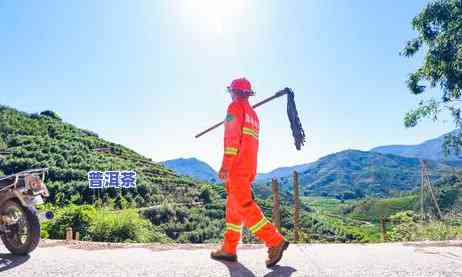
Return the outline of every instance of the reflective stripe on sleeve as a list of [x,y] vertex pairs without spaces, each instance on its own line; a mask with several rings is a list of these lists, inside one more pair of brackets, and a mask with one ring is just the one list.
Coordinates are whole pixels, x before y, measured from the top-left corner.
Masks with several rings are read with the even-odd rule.
[[253,137],[258,140],[258,133],[254,130],[250,128],[246,127],[245,126],[242,130],[242,133],[248,135],[252,136]]
[[230,147],[225,147],[224,150],[224,154],[233,155],[237,155],[238,153],[238,148]]

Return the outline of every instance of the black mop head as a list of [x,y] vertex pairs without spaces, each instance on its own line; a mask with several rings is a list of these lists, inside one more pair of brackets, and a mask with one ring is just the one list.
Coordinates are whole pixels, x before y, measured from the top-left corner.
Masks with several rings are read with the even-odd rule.
[[294,99],[294,93],[290,88],[286,88],[287,96],[287,112],[290,123],[291,128],[295,146],[297,150],[300,150],[303,145],[304,145],[305,141],[305,133],[301,124],[300,118],[299,117]]

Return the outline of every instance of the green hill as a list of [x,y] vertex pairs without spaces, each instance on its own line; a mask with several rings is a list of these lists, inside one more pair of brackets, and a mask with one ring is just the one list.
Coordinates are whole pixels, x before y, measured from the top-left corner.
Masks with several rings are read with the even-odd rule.
[[[180,177],[174,172],[123,146],[99,138],[97,134],[76,127],[61,120],[55,112],[47,111],[37,114],[30,114],[0,105],[0,150],[7,150],[11,154],[0,160],[0,174],[9,174],[32,168],[49,167],[46,183],[51,194],[46,203],[58,213],[56,219],[44,225],[44,236],[62,239],[65,226],[74,226],[82,235],[83,239],[110,241],[134,240],[139,241],[170,241],[192,242],[217,241],[221,236],[224,225],[224,194],[222,186],[214,186],[196,182],[187,177]],[[134,170],[137,174],[136,187],[127,189],[116,188],[92,189],[88,187],[87,173],[91,170]],[[143,217],[138,220],[133,216],[138,214]],[[145,219],[151,221],[146,224]]]
[[[453,175],[442,178],[432,186],[439,206],[444,216],[444,220],[436,220],[438,214],[430,195],[426,194],[423,203],[427,221],[420,218],[420,192],[405,193],[400,196],[385,198],[370,197],[361,199],[344,200],[322,197],[302,197],[302,202],[310,207],[311,211],[306,212],[303,218],[303,224],[313,238],[321,240],[350,241],[382,241],[380,225],[381,218],[385,219],[387,234],[391,240],[442,240],[458,238],[462,237],[462,221],[460,217],[462,210],[462,176]],[[396,218],[407,219],[407,221],[396,221]]]
[[[385,198],[370,198],[357,201],[349,207],[342,211],[355,219],[378,222],[381,217],[388,217],[398,212],[403,211],[411,210],[416,213],[420,213],[420,191],[415,191],[399,197]],[[450,175],[442,178],[438,181],[432,184],[433,190],[440,209],[444,215],[460,215],[462,211],[462,176],[458,175]],[[429,194],[425,192],[423,201],[425,213],[435,217],[437,216],[437,211]]]
[[[390,154],[383,154],[372,152],[353,150],[347,150],[326,156],[313,163],[308,164],[300,173],[300,182],[301,190],[305,196],[316,196],[335,197],[341,199],[350,199],[361,198],[367,196],[389,197],[396,193],[410,191],[414,190],[420,184],[420,161],[415,158],[410,158],[398,156]],[[435,181],[439,179],[446,173],[454,171],[452,167],[443,163],[431,161],[428,164],[432,180]],[[291,177],[281,178],[282,186],[286,189],[291,190]]]
[[[101,139],[93,132],[81,129],[62,121],[56,113],[50,111],[46,111],[39,114],[29,114],[6,107],[0,105],[0,149],[6,149],[12,154],[0,161],[0,173],[8,174],[32,168],[49,167],[47,181],[51,194],[50,201],[60,205],[72,203],[79,204],[94,204],[98,199],[104,203],[116,198],[121,197],[133,206],[140,207],[155,205],[165,200],[178,201],[189,201],[198,197],[198,184],[189,179],[177,176],[174,172],[123,146]],[[123,190],[114,188],[106,189],[96,192],[88,188],[87,173],[91,170],[134,170],[137,174],[137,187]],[[109,149],[109,153],[97,151],[99,147]]]

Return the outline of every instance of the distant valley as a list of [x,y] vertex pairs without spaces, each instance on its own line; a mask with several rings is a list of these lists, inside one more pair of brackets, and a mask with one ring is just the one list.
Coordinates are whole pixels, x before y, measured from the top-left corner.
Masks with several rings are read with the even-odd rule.
[[[257,186],[263,186],[273,178],[278,179],[284,190],[291,191],[291,176],[294,171],[298,171],[300,175],[301,190],[304,195],[337,197],[344,199],[359,198],[367,195],[386,196],[405,191],[411,191],[418,185],[420,176],[420,159],[430,160],[429,165],[434,180],[453,170],[452,165],[462,163],[462,157],[454,155],[445,156],[442,147],[444,140],[444,135],[437,138],[428,140],[416,145],[398,145],[382,146],[374,148],[370,151],[347,150],[325,156],[314,162],[287,167],[281,167],[266,173],[259,173],[256,179]],[[165,166],[179,173],[196,179],[213,183],[220,183],[216,171],[206,163],[194,158],[180,159],[163,162]]]

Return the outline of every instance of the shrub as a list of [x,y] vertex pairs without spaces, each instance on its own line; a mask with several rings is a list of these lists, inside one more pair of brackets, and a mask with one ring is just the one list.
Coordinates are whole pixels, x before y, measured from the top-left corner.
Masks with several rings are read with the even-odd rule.
[[397,213],[389,218],[396,224],[388,234],[392,241],[405,241],[428,240],[442,240],[457,239],[462,237],[462,230],[460,218],[450,218],[443,221],[417,222],[417,219],[415,215],[411,210]]
[[63,239],[64,237],[66,227],[72,227],[74,231],[78,231],[80,234],[82,239],[88,239],[89,235],[88,231],[90,226],[94,221],[96,216],[96,210],[93,206],[89,205],[75,206],[77,205],[70,205],[62,209],[55,210],[55,218],[44,226],[44,230],[43,235],[47,235],[45,234],[48,233],[49,237],[53,239]]
[[168,242],[169,240],[162,234],[153,228],[152,224],[147,220],[141,218],[135,210],[130,209],[118,212],[114,212],[106,210],[99,210],[96,216],[95,221],[91,226],[89,232],[91,235],[92,240],[96,241],[119,242]]
[[167,222],[173,219],[174,220],[176,216],[176,206],[171,203],[165,202],[158,206],[153,207],[143,210],[142,215],[148,219],[155,225],[159,225]]

